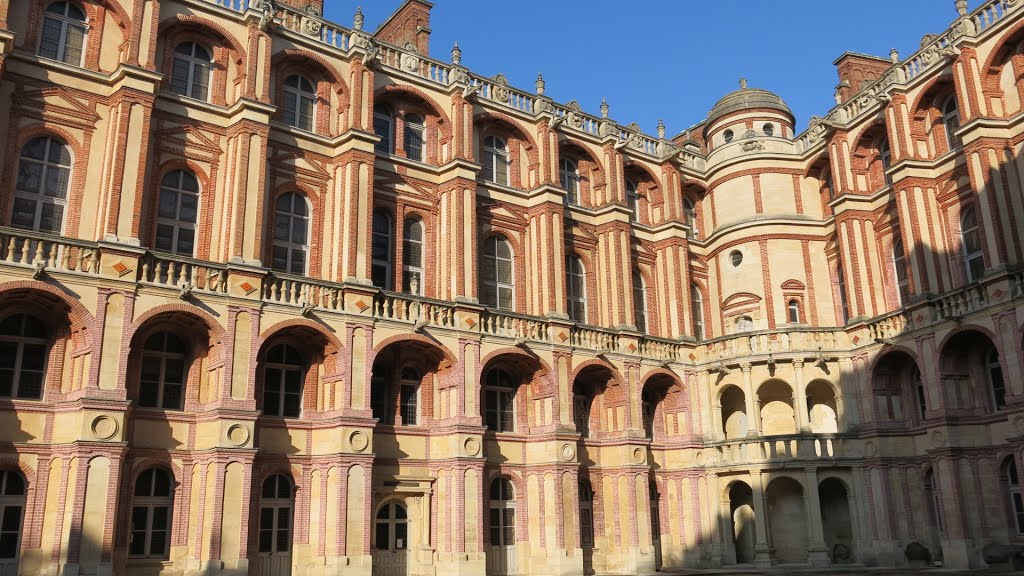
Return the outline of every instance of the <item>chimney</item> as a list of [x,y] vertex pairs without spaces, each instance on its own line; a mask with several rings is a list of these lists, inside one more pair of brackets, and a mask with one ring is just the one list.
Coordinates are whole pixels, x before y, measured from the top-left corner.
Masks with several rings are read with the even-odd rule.
[[860,90],[865,83],[869,83],[881,77],[884,72],[893,64],[889,58],[883,58],[850,52],[846,52],[833,62],[837,69],[840,82],[838,89],[840,103],[844,103]]
[[324,0],[276,0],[276,3],[280,5],[285,5],[307,13],[312,13],[321,17],[323,13],[323,6]]
[[406,0],[377,30],[374,34],[375,38],[400,47],[412,44],[418,53],[424,55],[429,55],[430,13],[433,4],[425,0]]

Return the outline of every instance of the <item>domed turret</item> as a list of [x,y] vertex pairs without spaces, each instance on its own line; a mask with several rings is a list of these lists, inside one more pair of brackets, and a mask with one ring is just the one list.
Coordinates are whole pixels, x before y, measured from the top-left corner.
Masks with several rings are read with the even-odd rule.
[[[717,102],[709,113],[704,128],[705,139],[714,145],[732,141],[732,133],[738,137],[747,131],[746,125],[753,122],[756,131],[768,136],[793,137],[794,114],[778,95],[763,89],[747,87],[746,79],[740,79],[740,89],[726,95]],[[730,129],[733,124],[743,124]],[[756,122],[765,118],[768,122]]]

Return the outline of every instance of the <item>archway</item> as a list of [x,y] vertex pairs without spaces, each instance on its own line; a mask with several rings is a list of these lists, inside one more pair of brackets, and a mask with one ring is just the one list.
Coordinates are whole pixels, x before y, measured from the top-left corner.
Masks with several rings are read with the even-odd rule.
[[781,564],[806,562],[808,550],[807,527],[803,489],[799,482],[789,477],[779,477],[769,483],[766,490],[769,538],[775,550],[775,560]]
[[[591,364],[581,369],[575,377],[573,387],[573,417],[577,432],[584,438],[590,438],[593,432],[603,430],[601,423],[601,416],[608,399],[604,397],[609,384],[616,376],[609,367],[603,364]],[[594,418],[594,404],[600,401],[602,405],[596,410],[597,418]]]
[[947,411],[969,412],[980,411],[994,411],[1002,409],[1006,402],[1006,388],[1000,362],[999,354],[992,341],[986,334],[978,330],[964,330],[951,337],[942,348],[940,359],[942,391],[944,391]]
[[839,414],[838,405],[834,390],[828,382],[821,380],[814,380],[806,388],[808,414],[810,427],[813,433],[838,433],[838,418]]
[[842,563],[851,562],[854,557],[854,539],[849,504],[848,492],[844,483],[836,477],[824,479],[819,485],[819,499],[824,539],[827,546],[833,563]]
[[[447,356],[443,350],[429,343],[416,340],[399,340],[389,344],[375,354],[372,368],[370,394],[372,413],[378,420],[378,425],[392,425],[397,427],[424,426],[436,417],[432,400],[433,390],[437,389],[440,371],[448,365]],[[384,439],[375,433],[375,447],[377,438]]]
[[782,380],[769,380],[760,386],[757,393],[757,398],[760,405],[761,433],[766,436],[796,434],[796,417],[793,402],[793,392],[791,387]]
[[720,400],[723,431],[727,439],[741,438],[746,435],[748,428],[748,422],[745,405],[745,394],[738,386],[728,386],[722,393]]
[[872,388],[875,405],[876,419],[891,426],[904,426],[909,416],[912,422],[918,424],[923,423],[927,404],[926,394],[920,372],[914,359],[907,352],[895,350],[888,353],[877,362],[872,373]]
[[755,559],[755,515],[753,505],[753,493],[749,485],[744,482],[734,482],[729,490],[730,516],[736,563],[741,564],[753,563]]

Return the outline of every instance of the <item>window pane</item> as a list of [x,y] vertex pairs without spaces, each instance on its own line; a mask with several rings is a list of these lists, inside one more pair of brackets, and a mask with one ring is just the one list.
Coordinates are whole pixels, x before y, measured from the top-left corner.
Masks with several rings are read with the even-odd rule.
[[66,30],[66,38],[63,61],[68,64],[79,65],[82,61],[82,52],[84,44],[85,33],[85,29],[79,26],[69,25]]
[[182,95],[188,95],[188,78],[190,65],[188,61],[175,57],[172,69],[171,88],[172,92]]
[[23,158],[19,164],[16,185],[17,190],[33,193],[39,193],[41,188],[42,179],[43,165]]
[[39,231],[56,233],[61,233],[63,222],[63,206],[44,202],[41,207],[40,221],[38,228]]
[[390,534],[389,525],[386,523],[376,523],[375,540],[375,548],[379,550],[388,550],[390,545],[389,542]]
[[35,224],[35,214],[37,203],[33,200],[17,197],[15,197],[12,215],[12,224],[17,227],[32,229]]
[[193,81],[191,93],[191,97],[201,100],[207,100],[210,72],[210,68],[206,65],[195,64],[193,74]]
[[166,556],[167,552],[166,546],[167,544],[167,533],[163,530],[154,530],[151,535],[151,541],[149,553],[150,556],[156,556],[161,557]]

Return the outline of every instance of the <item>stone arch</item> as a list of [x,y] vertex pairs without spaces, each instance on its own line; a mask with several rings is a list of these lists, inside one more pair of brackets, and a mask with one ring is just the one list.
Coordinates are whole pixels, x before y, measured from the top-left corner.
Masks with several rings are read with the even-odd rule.
[[278,322],[263,331],[256,342],[257,347],[262,348],[265,344],[279,334],[290,329],[301,328],[311,330],[315,332],[330,344],[328,353],[335,354],[344,351],[344,345],[335,333],[322,324],[305,318],[293,318]]
[[838,475],[830,474],[820,479],[817,488],[819,495],[819,505],[822,522],[823,537],[833,563],[851,562],[855,556],[855,536],[850,509],[850,499],[852,492],[848,483]]
[[[675,436],[685,434],[689,430],[683,430],[681,425],[679,413],[685,412],[688,407],[682,383],[674,373],[664,368],[656,368],[643,376],[641,380],[641,409],[644,429],[648,437],[656,438],[662,435],[670,435]],[[672,416],[666,426],[666,415],[670,411]],[[689,426],[690,422],[686,421],[684,425]]]
[[818,378],[809,382],[805,387],[807,397],[808,423],[813,433],[838,433],[840,427],[841,397],[836,386],[826,379]]
[[753,497],[753,492],[747,480],[737,478],[727,483],[723,490],[721,497],[723,501],[728,502],[732,545],[732,560],[738,564],[746,564],[754,562],[755,558],[756,524],[765,520],[756,518]]
[[727,384],[719,390],[717,402],[721,424],[721,433],[728,439],[744,437],[751,428],[750,421],[751,415],[747,413],[745,392],[740,386],[733,384]]
[[216,22],[206,18],[192,14],[177,14],[162,21],[159,25],[158,31],[159,37],[169,42],[173,40],[172,36],[176,28],[192,28],[211,31],[222,40],[228,43],[231,49],[236,56],[236,63],[240,63],[245,50],[241,43],[223,26]]
[[197,306],[181,303],[173,303],[160,305],[147,310],[138,316],[127,329],[126,334],[128,341],[132,341],[144,326],[162,316],[170,316],[185,315],[196,318],[206,326],[211,336],[211,349],[214,343],[226,343],[228,339],[227,332],[217,319],[208,312]]
[[[406,426],[413,425],[419,426],[428,425],[439,415],[434,406],[435,392],[457,375],[449,352],[440,344],[430,339],[409,337],[421,335],[397,335],[377,345],[368,359],[371,370],[369,396],[373,414],[381,424],[390,424]],[[415,405],[403,406],[407,401]]]
[[756,399],[760,405],[759,413],[762,434],[766,436],[795,434],[797,430],[797,422],[796,405],[793,388],[789,383],[777,378],[771,378],[761,383],[755,392]]
[[938,348],[941,389],[945,396],[945,408],[949,411],[1000,411],[1006,405],[1005,358],[1000,349],[1000,339],[988,329],[974,325],[963,325],[948,333]]
[[768,515],[767,522],[770,543],[774,546],[778,563],[803,563],[807,561],[808,547],[808,529],[804,498],[806,489],[802,482],[790,475],[780,474],[772,477],[765,489],[766,510]]

